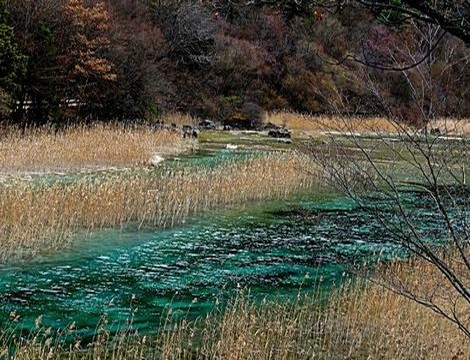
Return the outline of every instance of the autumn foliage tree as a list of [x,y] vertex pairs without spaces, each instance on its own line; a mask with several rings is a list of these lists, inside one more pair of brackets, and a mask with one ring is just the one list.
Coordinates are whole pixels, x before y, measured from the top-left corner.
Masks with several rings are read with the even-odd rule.
[[148,11],[148,7],[144,4],[130,0],[117,0],[109,4],[108,12],[111,19],[109,33],[110,44],[107,48],[107,56],[112,63],[118,79],[110,83],[105,92],[106,102],[101,109],[101,115],[117,120],[134,121],[154,116],[158,113],[162,102],[172,94],[172,87],[168,80],[163,76],[167,60],[168,48],[163,31],[159,26],[154,23],[152,13]]
[[409,20],[419,21],[436,26],[469,44],[470,40],[470,7],[467,0],[454,0],[450,1],[446,0],[254,0],[250,1],[242,0],[234,1],[240,6],[246,6],[248,5],[257,7],[270,6],[277,7],[286,17],[289,20],[299,16],[303,17],[308,16],[313,16],[317,17],[325,12],[332,13],[336,13],[346,9],[353,12],[368,12],[373,13],[380,17],[384,21],[393,24],[400,24]]
[[[15,40],[20,50],[28,59],[26,70],[19,80],[18,91],[12,94],[17,102],[15,117],[17,121],[39,124],[48,122],[59,123],[71,116],[76,115],[83,105],[90,110],[100,106],[99,89],[106,82],[116,80],[111,64],[103,55],[109,42],[107,38],[108,23],[109,19],[103,3],[97,2],[89,4],[83,0],[45,0],[40,2],[20,0],[5,3],[7,13],[6,20],[13,31]],[[75,114],[71,112],[71,104],[75,105]]]
[[[447,94],[445,105],[435,109],[437,116],[465,116],[469,111],[463,96],[468,75],[465,59],[465,38],[450,35],[449,22],[453,13],[464,19],[460,31],[465,31],[466,21],[462,0],[454,3],[447,9],[436,9],[445,19],[432,19],[427,10],[436,7],[429,1],[422,1],[420,11],[411,6],[411,1],[365,0],[344,1],[206,0],[197,2],[185,0],[40,0],[3,1],[5,10],[0,23],[2,34],[0,41],[0,88],[2,108],[13,105],[13,121],[25,124],[61,123],[88,119],[132,121],[157,116],[160,112],[181,111],[223,120],[241,113],[246,102],[256,104],[265,110],[288,109],[319,114],[332,112],[331,99],[340,93],[347,99],[343,112],[365,115],[386,115],[367,95],[367,84],[363,81],[351,81],[354,77],[363,79],[370,75],[382,80],[384,96],[402,112],[416,112],[400,72],[384,72],[380,67],[409,66],[395,49],[390,62],[389,45],[410,49],[419,56],[408,61],[421,61],[429,52],[429,47],[413,48],[414,40],[410,35],[411,19],[438,28],[437,37],[432,41],[435,52],[431,71],[436,75],[445,74],[435,84],[433,96],[442,97]],[[463,60],[451,68],[445,66],[447,57],[456,55]],[[415,72],[423,69],[426,64],[422,62]],[[368,63],[370,70],[360,64]],[[7,80],[15,86],[6,85]]]
[[103,56],[110,43],[108,32],[110,27],[108,13],[103,2],[98,2],[92,7],[86,6],[84,0],[68,0],[64,6],[63,15],[65,25],[61,34],[64,42],[58,60],[64,70],[63,76],[65,81],[67,97],[76,99],[80,105],[84,105],[89,111],[92,106],[101,106],[99,97],[100,91],[106,83],[116,81],[117,77],[110,60]]

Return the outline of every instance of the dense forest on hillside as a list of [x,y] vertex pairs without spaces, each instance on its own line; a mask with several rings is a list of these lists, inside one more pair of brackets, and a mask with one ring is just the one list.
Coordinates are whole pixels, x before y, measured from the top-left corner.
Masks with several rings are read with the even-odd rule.
[[242,118],[254,108],[267,110],[286,109],[316,114],[341,113],[360,115],[399,115],[406,121],[417,124],[424,109],[429,116],[465,117],[470,115],[469,74],[469,50],[464,39],[446,32],[439,26],[409,19],[393,10],[341,7],[331,10],[315,5],[302,12],[285,5],[290,2],[241,2],[226,0],[191,1],[169,0],[116,0],[110,1],[76,0],[0,0],[0,120],[19,124],[63,123],[72,121],[113,120],[131,121],[154,118],[165,112],[180,111],[221,120]]

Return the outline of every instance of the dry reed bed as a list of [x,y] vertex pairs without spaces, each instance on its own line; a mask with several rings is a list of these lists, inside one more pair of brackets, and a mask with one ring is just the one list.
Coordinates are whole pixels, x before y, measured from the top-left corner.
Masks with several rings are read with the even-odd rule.
[[[308,133],[313,132],[330,132],[353,133],[397,133],[397,124],[383,117],[350,117],[328,116],[324,115],[316,116],[286,111],[279,111],[268,113],[266,117],[266,122],[270,122],[279,126],[285,126],[295,131]],[[470,135],[470,119],[436,119],[429,124],[429,128],[439,128],[442,134],[455,136],[466,135]],[[404,124],[400,124],[404,127],[401,132],[405,129],[411,130]]]
[[[467,359],[470,352],[470,341],[451,323],[427,309],[403,297],[374,284],[354,283],[348,280],[330,295],[326,304],[319,305],[324,294],[320,292],[299,297],[294,302],[268,302],[256,305],[243,294],[232,301],[221,316],[217,311],[196,323],[181,322],[173,324],[169,317],[162,325],[166,330],[153,337],[141,336],[130,328],[116,335],[110,335],[105,326],[99,328],[94,342],[86,348],[77,343],[65,348],[46,334],[47,330],[37,330],[45,337],[37,336],[32,339],[19,341],[5,338],[2,342],[16,342],[18,350],[13,359],[143,359],[234,359],[390,359],[398,360],[413,359],[439,360],[446,359]],[[394,264],[395,271],[402,271],[406,267],[406,275],[410,281],[418,281],[435,270],[420,261],[408,264]],[[2,340],[0,334],[0,353]]]
[[174,124],[181,126],[186,125],[197,126],[200,121],[200,119],[191,115],[187,113],[175,112],[169,112],[171,113],[167,113],[163,114],[160,118],[160,121],[163,121],[165,125],[169,125]]
[[377,117],[362,118],[358,117],[353,117],[345,118],[337,116],[328,116],[324,115],[318,116],[285,111],[269,113],[265,120],[279,126],[285,126],[295,131],[312,132],[323,132],[334,131],[338,132],[369,133],[378,132],[391,133],[396,132],[396,125],[385,118]]
[[39,251],[65,246],[70,238],[70,234],[79,230],[91,230],[106,227],[122,226],[130,222],[138,222],[143,225],[172,226],[183,221],[189,216],[213,209],[221,205],[273,198],[283,197],[309,188],[315,180],[312,174],[314,166],[309,159],[299,154],[287,153],[265,156],[254,156],[243,160],[223,163],[213,168],[166,170],[162,173],[154,172],[131,171],[114,176],[103,176],[93,179],[82,179],[70,184],[36,185],[30,182],[18,182],[0,188],[0,260],[5,260],[13,256],[31,256]]
[[[213,316],[207,319],[204,328],[205,337],[202,347],[196,350],[200,358],[225,359],[390,359],[398,360],[413,359],[467,359],[470,352],[470,340],[454,324],[427,308],[373,282],[353,281],[347,279],[337,289],[332,291],[325,306],[318,306],[325,295],[319,291],[313,295],[299,296],[294,303],[271,302],[257,306],[243,298],[235,300],[225,312],[222,321]],[[388,284],[392,273],[411,286],[416,294],[427,294],[431,291],[437,302],[436,293],[442,290],[445,279],[433,266],[422,260],[412,260],[408,262],[397,262],[377,267],[377,276]],[[447,285],[442,296],[443,302],[459,294]],[[160,348],[183,348],[187,340],[182,336],[187,334],[180,335],[176,344]],[[461,310],[461,316],[469,327],[468,304]],[[453,303],[447,303],[448,309],[452,309]],[[462,272],[462,277],[468,280],[466,273]],[[462,266],[461,271],[468,271]]]
[[34,172],[73,171],[77,170],[116,167],[130,167],[148,163],[155,154],[167,155],[180,153],[196,146],[194,142],[183,140],[181,135],[175,132],[165,131],[152,132],[149,128],[143,126],[130,128],[118,124],[104,125],[96,124],[86,127],[72,127],[56,133],[51,128],[29,129],[24,132],[12,129],[6,130],[0,136],[0,173],[9,174],[16,172]]
[[[221,322],[209,318],[205,331],[210,335],[206,336],[203,348],[198,351],[203,359],[207,353],[211,359],[334,359],[465,359],[470,352],[470,341],[452,324],[417,304],[379,286],[370,284],[364,289],[356,284],[349,288],[346,283],[331,298],[326,308],[321,309],[316,298],[301,298],[293,305],[278,303],[269,303],[259,307],[244,301],[228,309]],[[179,348],[166,345],[167,348]]]

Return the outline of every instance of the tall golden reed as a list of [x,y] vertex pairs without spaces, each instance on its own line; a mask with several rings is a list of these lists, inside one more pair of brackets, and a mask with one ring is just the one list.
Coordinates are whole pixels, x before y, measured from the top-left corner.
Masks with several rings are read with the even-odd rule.
[[351,132],[357,133],[380,132],[396,132],[396,126],[390,121],[382,117],[369,117],[367,118],[355,117],[344,118],[336,116],[329,116],[325,115],[317,116],[307,114],[303,114],[290,111],[275,111],[267,114],[266,121],[279,126],[285,126],[295,131],[306,132],[326,132],[330,131],[343,132],[347,134]]
[[109,173],[94,177],[85,177],[71,183],[39,184],[33,182],[21,181],[0,187],[0,259],[5,260],[13,256],[30,256],[40,251],[66,246],[71,233],[81,230],[91,230],[106,227],[120,227],[130,222],[161,227],[172,226],[193,215],[227,204],[282,197],[308,189],[315,181],[312,175],[313,164],[306,157],[292,153],[279,153],[267,156],[254,156],[238,161],[222,163],[214,167],[167,169],[163,171],[151,171],[133,170],[113,175]]
[[[465,360],[470,352],[470,341],[450,322],[414,302],[374,284],[347,280],[330,295],[326,303],[321,292],[299,296],[293,301],[270,301],[255,305],[244,293],[232,300],[221,314],[217,311],[196,322],[180,321],[175,323],[168,316],[155,336],[140,335],[130,327],[113,336],[105,327],[100,327],[93,343],[84,347],[78,342],[66,347],[47,333],[47,329],[38,330],[38,335],[28,339],[11,338],[4,332],[4,339],[0,334],[0,353],[7,343],[16,345],[17,352],[12,359],[167,359],[212,359],[245,360],[271,359],[276,360],[299,359],[378,359],[411,360],[415,359],[438,360],[446,359]],[[431,269],[421,262],[407,264],[396,264],[398,271],[408,266],[407,272],[417,281]],[[64,334],[73,335],[73,330],[64,329]]]
[[30,172],[48,173],[58,171],[74,171],[115,167],[120,168],[138,166],[149,162],[155,154],[164,155],[173,155],[189,150],[197,144],[195,142],[183,139],[180,133],[169,131],[159,131],[153,132],[146,126],[128,127],[117,124],[96,124],[88,126],[76,126],[57,132],[50,128],[29,129],[24,132],[17,129],[11,129],[0,131],[0,175],[11,175],[15,173]]
[[[320,132],[338,132],[346,135],[351,133],[372,134],[396,133],[398,129],[397,124],[390,120],[384,117],[344,117],[332,115],[312,115],[299,113],[291,111],[274,111],[267,114],[266,121],[279,126],[285,126],[294,131],[300,133],[312,134]],[[437,127],[442,135],[457,136],[470,135],[470,119],[439,118],[434,120],[428,125],[429,129]],[[403,129],[411,130],[404,122],[400,122],[400,127]]]

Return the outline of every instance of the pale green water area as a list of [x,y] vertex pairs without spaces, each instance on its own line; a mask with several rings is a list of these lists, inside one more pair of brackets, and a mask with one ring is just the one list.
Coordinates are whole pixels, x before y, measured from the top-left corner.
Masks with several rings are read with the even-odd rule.
[[[238,288],[248,288],[255,299],[267,297],[292,298],[300,291],[310,291],[319,285],[325,286],[341,279],[345,264],[353,260],[359,260],[385,249],[384,256],[397,249],[387,244],[386,234],[367,211],[359,209],[349,200],[343,197],[318,192],[293,198],[288,201],[275,201],[259,204],[246,204],[232,209],[215,212],[191,219],[182,225],[171,229],[140,229],[130,226],[124,229],[103,230],[77,240],[72,247],[57,254],[45,254],[30,262],[0,267],[0,326],[11,327],[10,314],[14,310],[21,317],[14,325],[17,330],[33,328],[36,317],[43,315],[43,325],[61,329],[74,322],[83,336],[92,336],[102,314],[106,313],[111,324],[123,324],[130,316],[131,308],[138,308],[134,318],[135,327],[144,331],[157,331],[163,313],[170,307],[177,316],[193,318],[206,314],[218,303],[233,295]],[[441,227],[427,204],[429,200],[410,191],[408,206],[416,208],[414,220],[431,235],[439,234]]]

